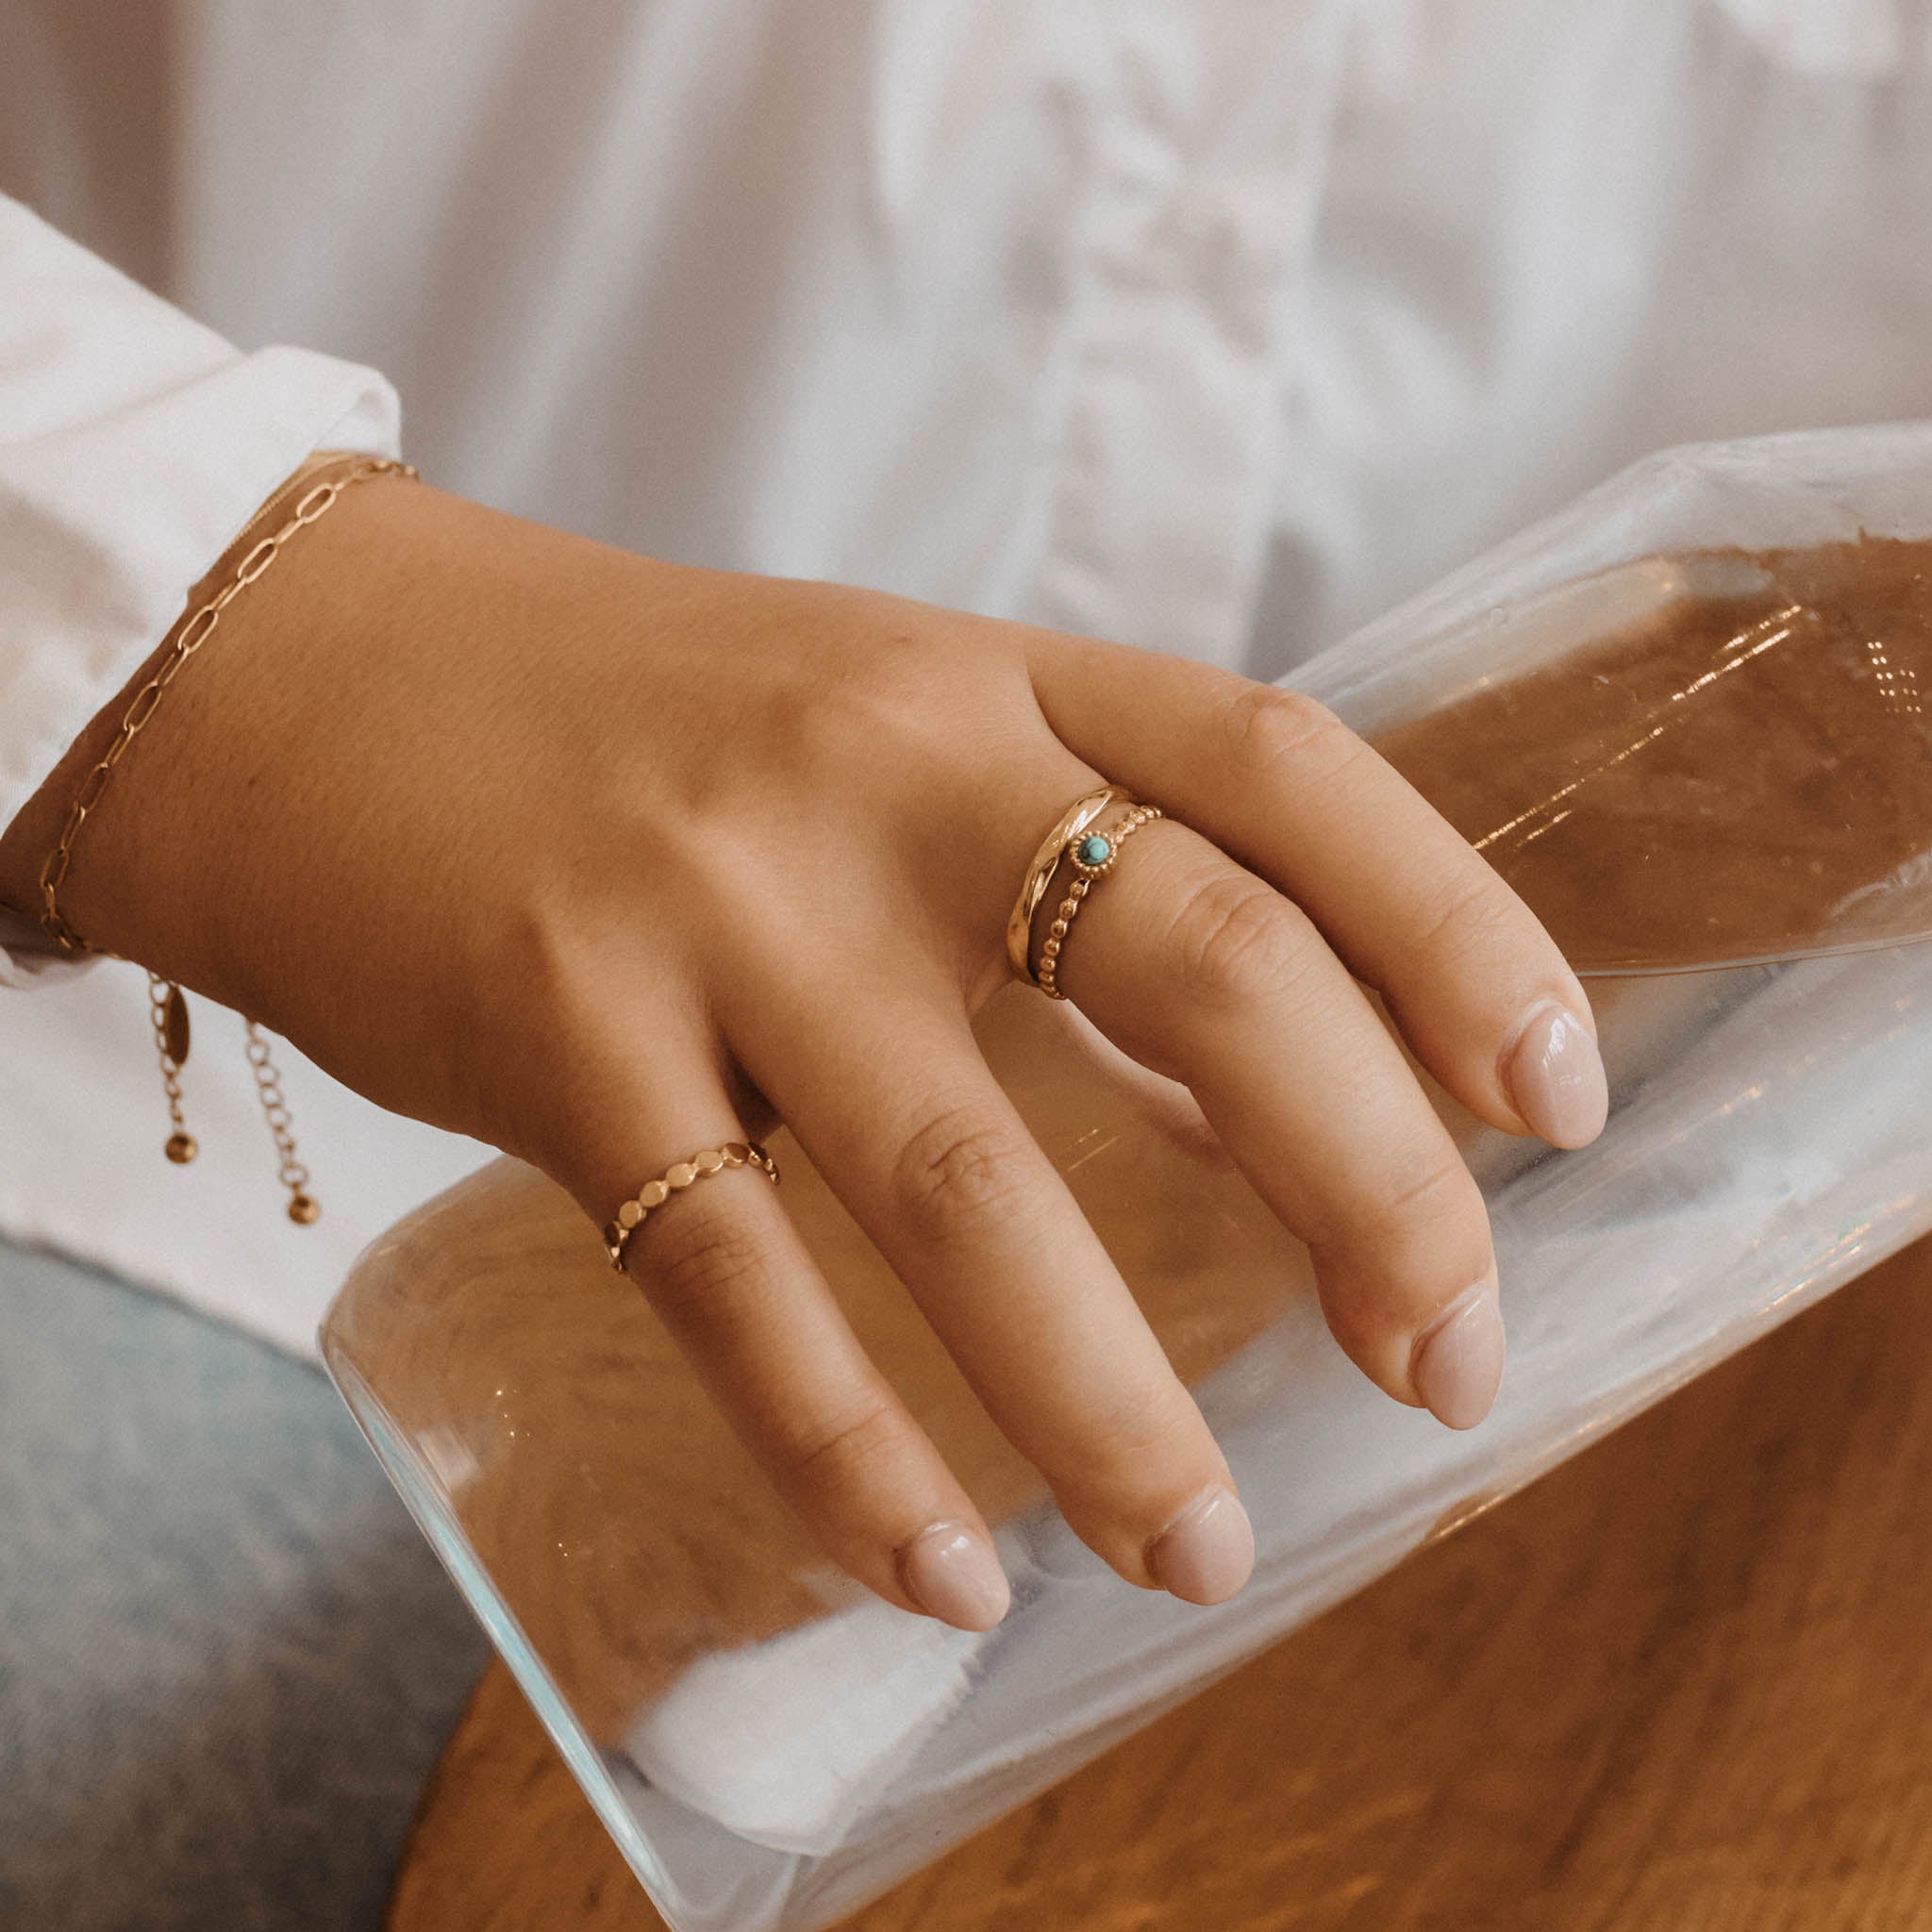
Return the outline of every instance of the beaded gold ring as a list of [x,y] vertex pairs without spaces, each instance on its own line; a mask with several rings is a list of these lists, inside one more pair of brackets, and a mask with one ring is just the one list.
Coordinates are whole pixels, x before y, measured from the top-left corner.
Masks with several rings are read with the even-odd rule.
[[1132,805],[1135,796],[1124,788],[1108,785],[1083,795],[1068,808],[1036,851],[1008,918],[1007,940],[1009,963],[1015,975],[1032,985],[1040,984],[1032,963],[1034,918],[1065,858],[1068,844],[1116,804]]
[[1093,882],[1112,870],[1124,841],[1143,825],[1165,816],[1158,806],[1138,804],[1128,815],[1106,832],[1091,831],[1067,842],[1063,857],[1076,875],[1068,884],[1066,894],[1058,903],[1042,944],[1035,982],[1050,998],[1066,999],[1057,978],[1063,942]]
[[752,1166],[766,1174],[774,1185],[780,1175],[774,1158],[758,1143],[732,1142],[698,1153],[670,1167],[663,1175],[645,1184],[635,1196],[624,1203],[603,1233],[611,1267],[622,1274],[630,1240],[651,1213],[660,1208],[676,1193],[708,1177],[731,1169]]

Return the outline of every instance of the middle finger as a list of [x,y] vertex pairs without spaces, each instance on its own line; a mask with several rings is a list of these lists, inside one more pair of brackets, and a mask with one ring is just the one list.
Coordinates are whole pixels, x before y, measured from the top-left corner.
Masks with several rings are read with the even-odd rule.
[[1003,1432],[1048,1480],[1071,1527],[1126,1579],[1205,1604],[1234,1594],[1252,1568],[1253,1538],[1213,1435],[1071,1193],[984,1063],[959,1005],[958,989],[935,972],[922,988],[915,975],[869,991],[863,1026],[826,1024],[824,1001],[789,1016],[769,1000],[753,1030],[734,1029],[741,1058],[834,1191],[897,1273]]
[[1453,1141],[1369,1001],[1310,921],[1286,898],[1188,828],[1161,820],[1124,842],[1116,867],[1092,886],[1062,945],[1059,982],[1070,998],[1126,1053],[1190,1087],[1224,1146],[1262,1198],[1310,1248],[1330,1329],[1352,1358],[1390,1395],[1428,1407],[1451,1426],[1472,1426],[1491,1407],[1502,1370],[1503,1341],[1486,1207]]

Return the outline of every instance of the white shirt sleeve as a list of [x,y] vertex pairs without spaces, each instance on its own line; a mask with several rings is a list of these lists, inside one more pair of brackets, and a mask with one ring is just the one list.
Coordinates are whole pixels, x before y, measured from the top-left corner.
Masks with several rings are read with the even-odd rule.
[[[399,408],[392,388],[377,372],[297,347],[273,347],[247,355],[56,231],[20,204],[0,195],[0,828],[10,823],[92,717],[124,688],[180,615],[189,593],[276,487],[316,448],[398,454]],[[47,946],[37,926],[0,908],[0,986],[22,986],[38,974],[75,970]]]

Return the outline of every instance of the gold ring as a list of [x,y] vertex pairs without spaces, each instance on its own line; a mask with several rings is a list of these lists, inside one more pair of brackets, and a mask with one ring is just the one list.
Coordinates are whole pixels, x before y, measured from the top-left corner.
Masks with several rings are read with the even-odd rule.
[[1058,985],[1058,963],[1065,938],[1093,882],[1112,869],[1124,841],[1144,824],[1164,817],[1159,807],[1137,803],[1127,816],[1104,833],[1095,830],[1068,840],[1063,856],[1075,874],[1056,910],[1041,950],[1041,963],[1034,982],[1053,999],[1067,997]]
[[714,1149],[704,1150],[669,1168],[663,1175],[645,1184],[635,1196],[624,1203],[603,1233],[612,1268],[622,1274],[629,1241],[649,1215],[666,1204],[672,1196],[698,1181],[729,1169],[752,1166],[766,1174],[774,1185],[779,1181],[779,1171],[770,1155],[758,1143],[730,1142]]
[[1082,796],[1066,811],[1034,855],[1008,924],[1008,955],[1015,975],[1036,986],[1041,983],[1031,963],[1033,921],[1054,877],[1067,854],[1069,844],[1114,803],[1133,804],[1135,796],[1124,788],[1109,785]]

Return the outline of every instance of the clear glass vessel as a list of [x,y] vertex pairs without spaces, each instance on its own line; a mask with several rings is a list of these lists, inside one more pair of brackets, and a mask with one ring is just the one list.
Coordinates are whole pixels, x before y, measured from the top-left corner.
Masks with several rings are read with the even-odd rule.
[[1243,1594],[1210,1612],[1122,1585],[1070,1534],[1034,1474],[1002,1440],[875,1253],[782,1135],[783,1197],[866,1342],[995,1524],[1016,1601],[997,1631],[965,1636],[882,1605],[831,1570],[725,1428],[642,1299],[607,1268],[597,1232],[550,1182],[506,1160],[425,1207],[364,1255],[324,1325],[327,1364],[398,1488],[493,1637],[638,1875],[676,1932],[805,1932],[828,1923],[1932,1224],[1932,426],[1703,447],[1654,458],[1317,660],[1298,681],[1369,734],[1520,888],[1591,980],[1614,1095],[1609,1127],[1592,1148],[1561,1156],[1486,1128],[1436,1096],[1487,1194],[1496,1234],[1511,1363],[1492,1418],[1462,1436],[1376,1393],[1323,1328],[1306,1256],[1215,1152],[1175,1126],[1158,1082],[1126,1076],[1071,1011],[1015,986],[990,1004],[977,1029],[989,1058],[1110,1249],[1224,1445],[1256,1524],[1258,1565]]

